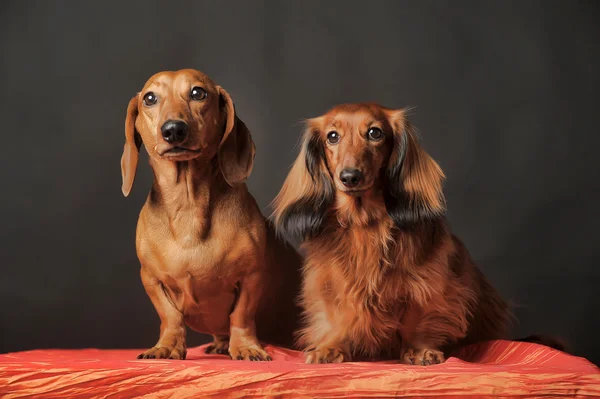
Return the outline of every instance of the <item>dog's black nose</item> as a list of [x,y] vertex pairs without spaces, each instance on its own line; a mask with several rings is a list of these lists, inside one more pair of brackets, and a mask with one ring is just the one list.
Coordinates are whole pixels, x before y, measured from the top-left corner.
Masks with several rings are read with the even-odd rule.
[[187,125],[184,121],[178,120],[168,120],[163,124],[161,128],[162,136],[166,142],[173,144],[182,143],[187,137]]
[[358,186],[362,181],[364,176],[360,170],[356,169],[344,169],[340,174],[340,180],[346,187],[350,188]]

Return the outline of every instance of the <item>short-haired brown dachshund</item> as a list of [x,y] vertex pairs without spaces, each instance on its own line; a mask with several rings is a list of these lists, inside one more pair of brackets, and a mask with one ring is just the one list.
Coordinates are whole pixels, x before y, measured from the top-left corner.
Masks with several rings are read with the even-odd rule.
[[451,233],[445,218],[445,201],[442,191],[443,172],[438,165],[422,148],[404,110],[389,109],[375,104],[348,104],[335,107],[323,116],[308,121],[301,151],[274,203],[277,228],[287,237],[301,237],[306,254],[302,299],[306,323],[299,335],[299,341],[306,349],[307,363],[343,362],[355,358],[400,358],[404,363],[425,365],[443,362],[447,350],[453,345],[505,337],[511,316],[506,304],[474,264],[462,243]]
[[187,69],[174,72],[161,72],[151,77],[140,92],[129,101],[125,126],[126,141],[121,163],[123,183],[122,190],[126,197],[132,189],[141,143],[146,147],[154,176],[153,185],[139,216],[136,237],[137,254],[141,264],[142,283],[161,320],[159,340],[154,347],[141,354],[138,358],[161,358],[184,359],[186,355],[186,325],[199,332],[213,334],[214,340],[206,352],[226,354],[237,360],[272,360],[258,340],[291,347],[299,309],[295,302],[300,284],[301,258],[293,248],[275,236],[273,228],[266,221],[244,183],[252,170],[255,148],[249,131],[236,114],[232,100],[225,90],[199,71]]

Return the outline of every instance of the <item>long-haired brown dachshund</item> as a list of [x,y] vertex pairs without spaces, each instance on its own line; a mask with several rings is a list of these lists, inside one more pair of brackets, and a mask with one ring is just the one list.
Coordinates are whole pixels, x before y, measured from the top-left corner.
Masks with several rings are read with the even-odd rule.
[[275,344],[291,346],[299,308],[295,305],[295,295],[299,292],[301,259],[293,248],[277,238],[244,183],[252,170],[255,149],[249,130],[236,115],[233,103],[228,93],[201,72],[187,69],[174,72],[161,72],[151,77],[140,92],[129,101],[125,126],[126,141],[121,163],[123,183],[122,190],[126,197],[132,188],[141,144],[145,144],[154,176],[152,188],[139,217],[136,238],[137,255],[140,261],[142,282],[161,320],[160,335],[157,345],[138,356],[142,358],[161,358],[184,359],[186,355],[186,325],[197,331],[214,335],[214,341],[206,352],[228,354],[234,359],[253,360],[271,360],[256,338]]
[[445,361],[444,352],[453,345],[505,337],[510,316],[507,305],[473,263],[465,247],[451,232],[445,218],[445,201],[442,191],[443,172],[438,165],[421,147],[404,110],[393,110],[374,104],[349,104],[337,106],[323,116],[308,121],[301,151],[274,203],[276,226],[287,237],[301,237],[306,254],[302,300],[306,324],[299,334],[299,343],[306,348],[307,363],[323,363],[347,361],[353,358],[379,358],[400,357],[404,363],[428,365]]

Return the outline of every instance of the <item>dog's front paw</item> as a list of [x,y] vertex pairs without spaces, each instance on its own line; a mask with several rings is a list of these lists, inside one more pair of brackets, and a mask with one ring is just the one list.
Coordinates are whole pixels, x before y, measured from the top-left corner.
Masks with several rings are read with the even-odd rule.
[[256,344],[251,344],[247,345],[243,345],[239,346],[235,345],[230,345],[229,349],[229,353],[232,359],[237,360],[264,361],[271,361],[272,359],[266,351]]
[[229,344],[229,337],[215,337],[213,342],[205,348],[205,353],[210,354],[229,355],[229,350],[228,352]]
[[228,346],[229,345],[223,345],[219,343],[213,343],[206,347],[205,352],[207,354],[229,355]]
[[425,366],[430,365],[443,363],[445,359],[443,352],[437,350],[431,349],[404,349],[402,357],[402,363],[406,364],[415,365],[421,365]]
[[351,361],[350,356],[339,349],[335,348],[317,348],[313,349],[308,349],[305,353],[306,364],[340,363],[346,361]]
[[175,346],[169,347],[161,346],[163,347],[156,346],[144,352],[136,357],[139,359],[166,359],[185,360],[187,352],[185,346]]

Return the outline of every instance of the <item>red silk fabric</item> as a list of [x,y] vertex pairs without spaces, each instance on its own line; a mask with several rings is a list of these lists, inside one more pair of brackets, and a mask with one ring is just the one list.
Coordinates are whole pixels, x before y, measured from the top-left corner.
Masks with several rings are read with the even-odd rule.
[[414,397],[425,396],[441,398],[510,397],[589,397],[600,396],[600,370],[587,360],[534,344],[508,341],[493,341],[465,348],[442,364],[427,367],[401,365],[396,362],[348,363],[329,365],[304,365],[301,353],[270,346],[266,348],[273,358],[273,362],[256,362],[234,361],[222,355],[205,355],[204,346],[188,349],[188,360],[136,360],[140,350],[38,350],[0,355],[0,398],[90,398],[94,397],[127,398],[212,398],[243,397],[312,398],[316,397],[337,398]]

